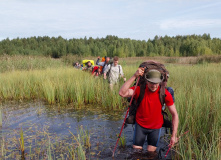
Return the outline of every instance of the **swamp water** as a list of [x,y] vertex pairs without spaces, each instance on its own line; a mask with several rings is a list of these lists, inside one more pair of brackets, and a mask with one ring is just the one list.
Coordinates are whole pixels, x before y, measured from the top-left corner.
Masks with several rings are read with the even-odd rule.
[[[90,147],[85,147],[84,150],[85,150],[87,159],[146,159],[150,158],[146,150],[146,143],[144,146],[145,149],[140,153],[134,152],[132,148],[133,136],[133,129],[132,125],[128,125],[122,132],[122,136],[126,138],[126,147],[124,148],[118,146],[115,152],[115,157],[112,158],[112,154],[117,140],[117,134],[119,134],[125,114],[125,112],[108,111],[92,106],[87,106],[83,109],[74,109],[71,107],[47,106],[40,102],[31,102],[33,103],[9,104],[2,104],[2,119],[3,123],[0,133],[0,143],[1,147],[0,156],[1,159],[71,159],[75,150],[74,148],[78,145],[76,138],[79,133],[79,130],[83,128],[84,133],[88,132],[90,136]],[[160,146],[157,150],[159,154],[158,158],[154,159],[164,159],[164,157],[168,148],[166,140],[165,131],[161,134]],[[24,153],[22,157],[21,150],[22,138],[24,141]],[[171,158],[170,153],[168,154],[167,159]]]

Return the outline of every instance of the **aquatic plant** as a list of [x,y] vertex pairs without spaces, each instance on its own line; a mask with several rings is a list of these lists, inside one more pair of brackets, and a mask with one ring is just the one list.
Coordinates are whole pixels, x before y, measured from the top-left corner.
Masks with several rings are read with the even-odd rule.
[[25,159],[24,154],[25,149],[24,144],[24,136],[23,131],[21,126],[20,135],[20,140],[19,138],[20,145],[21,155],[22,159]]
[[[119,147],[125,148],[126,146],[126,136],[123,134],[122,133],[118,143]],[[117,137],[119,137],[119,134],[117,134]]]

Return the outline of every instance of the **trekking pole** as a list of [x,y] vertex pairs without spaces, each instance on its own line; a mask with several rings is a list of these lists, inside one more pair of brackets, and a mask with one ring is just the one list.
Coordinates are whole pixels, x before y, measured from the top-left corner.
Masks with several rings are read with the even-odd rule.
[[[165,155],[165,159],[166,158],[172,146],[170,146]],[[184,135],[189,132],[189,130],[187,131],[181,135],[180,135],[178,139],[179,139]]]
[[[118,143],[121,136],[121,134],[123,130],[124,125],[128,114],[129,110],[130,107],[129,107],[128,107],[124,120],[123,124],[122,125],[121,130],[118,137],[115,147],[113,151],[113,153],[112,157],[114,157],[114,154]],[[133,99],[137,86],[140,79],[140,77],[138,77],[135,87],[132,97],[130,101],[130,102],[129,106],[131,105]]]

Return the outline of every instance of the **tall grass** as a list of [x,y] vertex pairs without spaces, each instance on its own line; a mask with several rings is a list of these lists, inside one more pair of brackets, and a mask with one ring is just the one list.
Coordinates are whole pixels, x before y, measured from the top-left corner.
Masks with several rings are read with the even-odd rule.
[[57,103],[64,104],[72,103],[77,107],[87,104],[98,104],[105,107],[116,108],[116,109],[122,107],[122,98],[118,96],[118,91],[119,87],[117,86],[116,91],[110,92],[109,88],[108,83],[101,78],[94,78],[88,73],[86,73],[80,70],[77,70],[71,67],[63,67],[55,69],[38,70],[28,71],[15,71],[3,73],[0,74],[0,100],[23,100],[38,99],[46,101],[49,104],[53,104]]
[[180,153],[181,159],[221,159],[220,151],[220,147],[221,119],[219,115],[221,114],[221,110],[220,106],[221,102],[221,86],[220,82],[221,76],[221,64],[207,64],[205,65],[175,66],[168,66],[170,73],[169,86],[172,86],[175,90],[176,104],[179,116],[180,122],[179,129],[179,133],[183,133],[184,131],[189,130],[190,132],[188,137],[180,141],[177,149]]
[[25,56],[17,55],[13,56],[5,55],[4,56],[0,56],[0,73],[12,71],[21,70],[30,70],[39,69],[54,68],[58,68],[65,65],[67,63],[63,60],[65,59],[54,59],[49,57],[37,56]]
[[[189,130],[188,134],[181,138],[175,149],[179,155],[174,159],[221,159],[221,138],[221,111],[221,85],[220,81],[221,77],[221,63],[213,64],[204,63],[196,65],[179,65],[171,64],[166,66],[170,73],[168,85],[174,88],[176,101],[175,103],[179,116],[180,121],[178,134],[181,134],[188,130]],[[50,68],[42,70],[22,71],[16,71],[1,73],[0,76],[0,100],[23,100],[38,99],[43,100],[50,104],[58,103],[65,104],[70,103],[79,108],[83,105],[88,104],[95,104],[108,109],[121,109],[125,107],[125,101],[117,94],[121,85],[116,85],[113,91],[110,91],[108,83],[101,78],[94,78],[90,76],[90,74],[68,67],[63,66],[58,68]],[[127,62],[123,63],[123,69],[127,79],[134,74],[140,62],[131,58],[127,66]]]

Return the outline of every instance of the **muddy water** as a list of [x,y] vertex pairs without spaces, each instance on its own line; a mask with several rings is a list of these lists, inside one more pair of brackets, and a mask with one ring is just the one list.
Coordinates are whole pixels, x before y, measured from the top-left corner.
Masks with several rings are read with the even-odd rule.
[[[63,146],[56,150],[56,147],[51,149],[54,149],[53,153],[59,152],[57,155],[59,158],[60,151],[71,143],[73,144],[73,135],[77,135],[80,126],[89,131],[91,139],[90,138],[91,145],[90,150],[87,150],[87,155],[88,159],[113,159],[112,154],[117,138],[117,134],[119,134],[123,121],[125,115],[125,111],[118,112],[116,111],[109,111],[93,106],[87,106],[83,109],[75,109],[71,106],[62,107],[56,106],[47,106],[40,102],[31,102],[33,103],[9,104],[2,104],[3,124],[0,134],[1,142],[6,142],[8,150],[6,155],[9,157],[14,154],[20,154],[18,150],[21,127],[23,129],[25,145],[27,155],[36,151],[35,146],[37,149],[42,148],[45,139],[45,135],[50,134],[50,139],[51,143],[61,142]],[[134,152],[132,148],[133,132],[134,127],[132,125],[128,125],[123,131],[122,135],[126,137],[126,148],[117,148],[114,159],[148,159],[152,156],[144,150],[140,153]],[[165,159],[164,157],[168,148],[167,146],[165,132],[163,132],[160,142],[160,146],[157,150],[160,156],[154,155],[156,159]],[[167,159],[171,159],[170,153],[168,154]],[[64,157],[67,154],[63,153]],[[143,147],[146,148],[147,144]],[[40,143],[40,145],[36,144]]]

